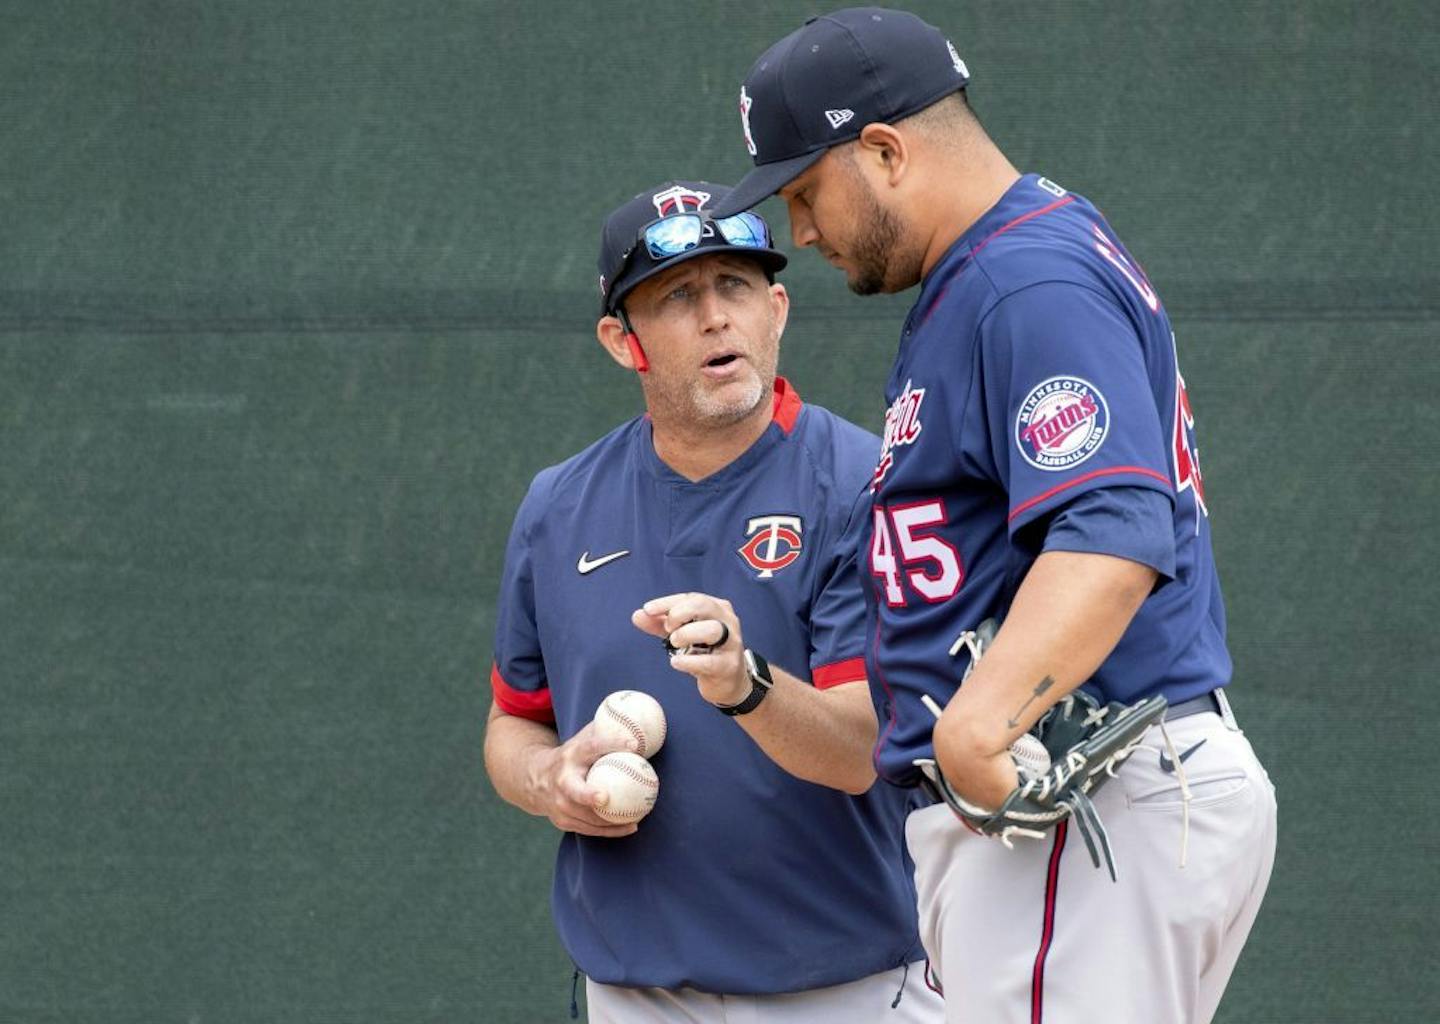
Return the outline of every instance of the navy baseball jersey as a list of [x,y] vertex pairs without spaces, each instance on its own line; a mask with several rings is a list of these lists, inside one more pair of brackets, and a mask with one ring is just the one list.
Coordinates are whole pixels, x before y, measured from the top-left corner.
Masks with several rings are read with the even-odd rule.
[[802,781],[778,768],[739,726],[702,699],[691,678],[672,669],[661,643],[632,626],[630,613],[651,597],[694,590],[730,600],[741,622],[745,643],[778,666],[820,688],[864,679],[864,583],[860,558],[868,513],[867,488],[880,440],[818,407],[806,406],[780,378],[773,421],[755,444],[730,465],[700,482],[689,482],[657,458],[648,418],[637,418],[535,478],[512,527],[500,595],[492,690],[503,711],[553,723],[563,741],[584,726],[606,694],[618,689],[640,689],[658,698],[668,718],[667,742],[652,762],[661,781],[658,802],[633,835],[618,840],[564,834],[558,853],[552,904],[561,940],[578,967],[596,982],[740,994],[797,991],[850,981],[920,958],[913,888],[901,832],[912,794],[880,781],[862,798]]
[[1226,684],[1232,672],[1191,415],[1167,315],[1147,277],[1091,203],[1036,175],[1026,175],[957,240],[927,275],[906,323],[887,390],[884,447],[872,481],[872,534],[869,541],[868,629],[875,639],[867,665],[882,730],[875,757],[882,778],[913,784],[912,759],[931,756],[932,716],[919,699],[929,693],[942,707],[953,694],[966,662],[948,653],[956,636],[990,616],[1002,617],[1035,557],[1055,546],[1131,558],[1157,568],[1162,580],[1086,687],[1105,700],[1131,701],[1158,692],[1176,703]]

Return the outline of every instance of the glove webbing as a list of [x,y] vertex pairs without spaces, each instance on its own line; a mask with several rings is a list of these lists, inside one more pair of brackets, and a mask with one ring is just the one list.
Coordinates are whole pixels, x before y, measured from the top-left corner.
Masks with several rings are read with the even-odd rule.
[[[1013,850],[1013,837],[1043,838],[1047,829],[1068,817],[1073,817],[1094,866],[1100,868],[1102,857],[1113,882],[1118,880],[1114,853],[1101,818],[1088,794],[1102,770],[1108,778],[1115,778],[1117,770],[1141,742],[1143,732],[1089,766],[1086,757],[1079,749],[1071,749],[1062,761],[1037,778],[1025,779],[995,813],[968,803],[952,788],[932,757],[913,760],[935,791],[968,829],[999,838],[1006,847]],[[1089,708],[1079,728],[1099,727],[1088,739],[1090,749],[1104,751],[1104,737],[1129,727],[1125,720],[1138,710],[1147,715],[1163,714],[1164,698],[1160,697],[1121,710],[1107,723],[1110,705]],[[987,620],[974,630],[962,631],[950,648],[951,657],[966,649],[971,657],[960,682],[964,684],[997,634],[998,622]],[[1184,815],[1181,858],[1183,868],[1188,840],[1188,786],[1161,717],[1161,728],[1181,784]],[[1051,799],[1051,792],[1064,790],[1069,785],[1070,791],[1056,796],[1053,808],[1039,813],[1019,811],[1014,806],[1023,801]],[[921,700],[938,721],[942,709],[926,694]],[[1076,698],[1071,694],[1061,699],[1068,718]],[[1008,822],[992,832],[990,826],[1002,821]]]
[[916,759],[915,763],[959,820],[967,827],[998,839],[1008,849],[1014,849],[1013,838],[1019,836],[1025,838],[1042,839],[1048,834],[1044,828],[1031,829],[1018,824],[1009,824],[996,832],[976,828],[966,816],[999,820],[1006,816],[1033,820],[1035,824],[1052,825],[1068,817],[1074,820],[1094,865],[1099,868],[1102,854],[1112,880],[1118,879],[1113,853],[1106,830],[1092,802],[1083,791],[1076,789],[1058,802],[1056,811],[1033,815],[1008,810],[1008,805],[1019,797],[1019,791],[1012,793],[1005,806],[992,815],[965,800],[950,786],[933,759]]

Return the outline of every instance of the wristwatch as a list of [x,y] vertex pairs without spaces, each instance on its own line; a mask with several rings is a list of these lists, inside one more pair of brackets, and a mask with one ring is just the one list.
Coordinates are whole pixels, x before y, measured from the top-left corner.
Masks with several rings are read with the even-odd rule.
[[762,656],[747,647],[743,652],[743,659],[747,674],[752,684],[752,689],[745,699],[734,705],[714,705],[721,713],[732,717],[747,714],[755,710],[760,704],[773,686],[773,681],[768,664]]

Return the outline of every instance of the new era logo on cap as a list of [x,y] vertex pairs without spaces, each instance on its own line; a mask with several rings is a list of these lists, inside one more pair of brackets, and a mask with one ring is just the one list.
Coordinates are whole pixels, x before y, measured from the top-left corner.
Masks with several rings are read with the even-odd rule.
[[712,207],[714,216],[723,217],[747,209],[788,184],[821,158],[828,148],[857,137],[868,123],[896,123],[966,86],[970,75],[955,48],[938,29],[907,12],[875,7],[846,9],[808,19],[804,25],[769,48],[752,67],[740,91],[740,111],[746,147],[757,167],[725,198]]

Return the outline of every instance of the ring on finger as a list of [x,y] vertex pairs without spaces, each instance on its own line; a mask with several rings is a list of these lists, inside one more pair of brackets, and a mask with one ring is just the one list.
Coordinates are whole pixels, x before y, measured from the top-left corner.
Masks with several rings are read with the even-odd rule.
[[[673,657],[679,654],[703,654],[710,653],[726,644],[730,637],[730,631],[727,624],[720,620],[715,620],[721,629],[720,637],[714,643],[694,643],[682,648],[676,646],[672,643],[670,638],[672,634],[663,638],[662,642],[668,655]],[[689,625],[693,623],[685,623]]]
[[691,645],[691,651],[694,653],[709,653],[725,645],[728,641],[730,637],[730,631],[727,624],[724,621],[716,620],[721,629],[721,633],[719,639],[712,643],[699,643]]

